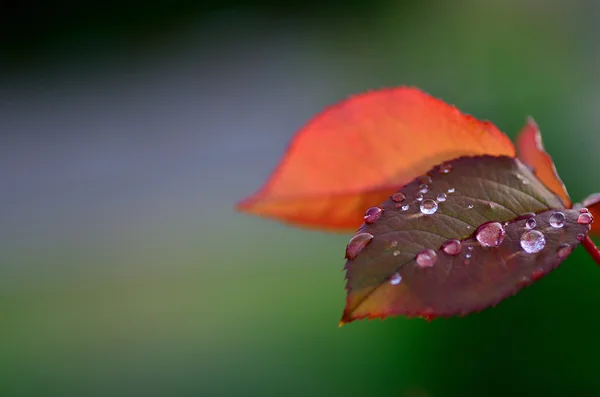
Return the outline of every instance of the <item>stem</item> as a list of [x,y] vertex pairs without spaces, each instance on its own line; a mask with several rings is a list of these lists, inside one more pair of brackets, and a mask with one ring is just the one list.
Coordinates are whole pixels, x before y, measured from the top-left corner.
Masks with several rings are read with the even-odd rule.
[[590,238],[589,236],[585,236],[587,237],[583,240],[582,244],[587,251],[597,264],[600,266],[600,251],[598,248]]

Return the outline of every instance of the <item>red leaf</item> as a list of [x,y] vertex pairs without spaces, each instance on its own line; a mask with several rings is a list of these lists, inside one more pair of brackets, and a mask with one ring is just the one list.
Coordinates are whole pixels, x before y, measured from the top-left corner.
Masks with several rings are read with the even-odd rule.
[[541,134],[533,118],[529,117],[526,124],[521,131],[517,139],[517,144],[518,158],[525,164],[532,168],[535,175],[552,191],[561,198],[565,207],[571,208],[572,204],[566,189],[556,170],[555,166],[551,158],[545,151],[543,146]]
[[[560,264],[586,236],[591,225],[579,220],[581,213],[576,209],[562,209],[563,202],[518,160],[508,157],[480,156],[461,158],[431,170],[428,177],[415,179],[400,190],[402,200],[390,198],[381,205],[377,216],[369,217],[348,245],[346,271],[348,297],[341,323],[363,318],[382,318],[399,315],[427,317],[463,315],[492,306],[543,276]],[[448,165],[452,167],[449,173],[442,172]]]
[[504,155],[514,157],[515,151],[509,139],[492,124],[463,114],[457,109],[414,88],[401,87],[370,92],[355,96],[329,108],[309,122],[294,138],[279,165],[265,185],[255,194],[239,203],[237,208],[245,212],[307,227],[343,231],[354,231],[361,223],[365,210],[374,203],[381,202],[397,189],[437,164],[466,155]]

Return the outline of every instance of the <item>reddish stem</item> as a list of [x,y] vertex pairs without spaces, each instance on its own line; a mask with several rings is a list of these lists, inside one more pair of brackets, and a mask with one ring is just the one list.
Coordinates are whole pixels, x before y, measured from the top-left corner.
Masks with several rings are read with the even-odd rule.
[[589,236],[585,236],[587,237],[583,240],[582,244],[587,251],[597,264],[600,266],[600,251],[598,248],[590,238]]

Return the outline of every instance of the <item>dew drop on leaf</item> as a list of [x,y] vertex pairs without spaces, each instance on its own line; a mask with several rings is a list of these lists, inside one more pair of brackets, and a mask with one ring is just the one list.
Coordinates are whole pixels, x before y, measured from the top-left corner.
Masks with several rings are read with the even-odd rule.
[[396,247],[398,245],[398,241],[397,240],[393,240],[392,242],[391,240],[390,246],[392,247]]
[[444,193],[440,193],[439,195],[438,193],[437,200],[439,202],[445,202],[447,198],[447,195]]
[[406,204],[402,206],[401,209],[403,211],[407,211],[409,209],[409,205],[407,204]]
[[535,218],[528,218],[525,223],[525,227],[530,230],[535,228],[537,224]]
[[561,228],[564,226],[565,222],[565,215],[561,212],[555,212],[550,216],[549,221],[549,223],[552,227],[557,228]]
[[439,168],[439,172],[444,174],[448,174],[452,169],[452,165],[450,164],[442,164]]
[[416,196],[416,200],[419,201],[423,201],[424,198],[422,194],[417,194]]
[[364,220],[366,224],[371,224],[378,220],[383,212],[383,210],[379,207],[370,207],[366,212],[364,216]]
[[442,245],[442,250],[446,253],[453,256],[457,255],[461,252],[462,246],[461,242],[459,240],[455,239],[451,239],[447,241]]
[[399,250],[395,250],[394,252],[393,250],[393,256],[397,256],[400,255],[400,251]]
[[587,213],[589,212],[588,208],[584,208],[586,207],[582,208],[578,211],[581,213]]
[[431,267],[435,264],[437,260],[437,256],[436,252],[432,249],[425,249],[417,254],[416,258],[416,262],[418,266],[422,268]]
[[394,273],[390,278],[390,284],[395,285],[399,284],[402,280],[402,278],[400,274],[398,273]]
[[484,247],[497,247],[503,242],[505,235],[505,231],[503,225],[498,222],[489,222],[480,226],[477,230],[475,236],[480,245]]
[[354,236],[349,242],[346,249],[346,258],[350,260],[355,259],[358,255],[371,241],[374,237],[372,234],[363,232],[364,233],[359,233]]
[[557,251],[557,256],[562,259],[566,258],[571,254],[572,250],[571,246],[569,245],[570,244],[564,243],[560,245]]
[[580,224],[591,224],[593,221],[593,216],[588,212],[584,212],[579,215],[577,222]]
[[420,208],[421,213],[428,215],[434,214],[437,210],[438,209],[438,205],[436,201],[430,199],[426,199],[421,203]]
[[453,193],[455,192],[455,188],[452,187],[448,189],[447,192],[449,193]]
[[539,231],[535,230],[530,230],[522,233],[520,240],[520,244],[524,251],[528,253],[535,253],[540,252],[544,248],[546,244],[546,240],[544,234]]
[[577,234],[576,238],[578,241],[582,241],[585,240],[586,236],[584,233],[581,233]]
[[475,208],[474,207],[474,205],[472,204],[470,204],[466,207],[469,209]]
[[404,201],[406,197],[403,193],[400,192],[396,192],[398,193],[394,193],[391,197],[391,200],[397,203],[400,203]]
[[419,186],[419,192],[425,194],[423,193],[427,193],[429,190],[429,189],[428,185],[424,184],[423,184]]

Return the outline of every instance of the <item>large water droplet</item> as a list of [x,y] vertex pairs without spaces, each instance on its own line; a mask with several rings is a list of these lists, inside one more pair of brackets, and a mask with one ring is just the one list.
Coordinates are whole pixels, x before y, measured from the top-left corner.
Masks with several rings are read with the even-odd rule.
[[434,214],[437,210],[438,209],[438,205],[436,201],[430,199],[426,199],[421,203],[420,208],[421,213],[428,215]]
[[440,193],[439,195],[438,193],[437,200],[439,202],[445,202],[447,198],[447,195],[444,193]]
[[448,189],[447,192],[449,193],[453,193],[455,192],[455,188],[452,187]]
[[383,210],[379,207],[372,207],[367,210],[364,216],[364,220],[366,224],[371,224],[378,220],[383,212]]
[[423,184],[419,186],[419,192],[422,193],[427,193],[429,189],[428,185],[424,184]]
[[394,273],[390,278],[390,284],[394,285],[398,285],[402,280],[402,278],[400,274],[398,273]]
[[565,215],[561,212],[555,212],[550,216],[549,221],[549,223],[552,227],[557,228],[561,228],[564,226],[565,222]]
[[522,233],[520,240],[520,244],[524,251],[528,253],[536,253],[541,251],[545,247],[546,241],[545,236],[540,231],[534,230],[530,230]]
[[449,173],[452,169],[452,165],[450,164],[442,164],[439,168],[439,172],[445,174]]
[[484,247],[498,247],[503,241],[505,237],[505,231],[503,225],[498,222],[489,222],[480,226],[477,230],[475,236],[479,243]]
[[396,193],[395,193],[391,196],[391,200],[397,203],[403,202],[404,201],[406,197],[403,193],[399,192]]
[[407,204],[403,205],[402,204],[401,210],[403,211],[407,211],[409,209],[409,205]]
[[455,239],[451,239],[447,241],[442,245],[442,250],[446,253],[450,255],[457,255],[461,252],[462,246],[461,242],[459,240]]
[[525,227],[530,230],[535,228],[537,224],[535,218],[528,218],[525,223]]
[[423,201],[424,197],[422,194],[417,194],[416,196],[416,200],[419,201]]
[[572,250],[572,248],[569,244],[565,243],[564,243],[560,245],[557,251],[557,256],[562,259],[563,259],[567,257],[571,254]]
[[585,212],[580,214],[577,221],[580,224],[590,224],[594,221],[593,217],[589,212]]
[[435,266],[434,265],[437,260],[437,256],[436,252],[432,249],[425,249],[417,254],[416,258],[416,262],[418,266],[422,268]]
[[354,236],[349,242],[346,249],[346,258],[350,260],[355,259],[358,255],[371,241],[374,237],[371,233],[359,233]]

